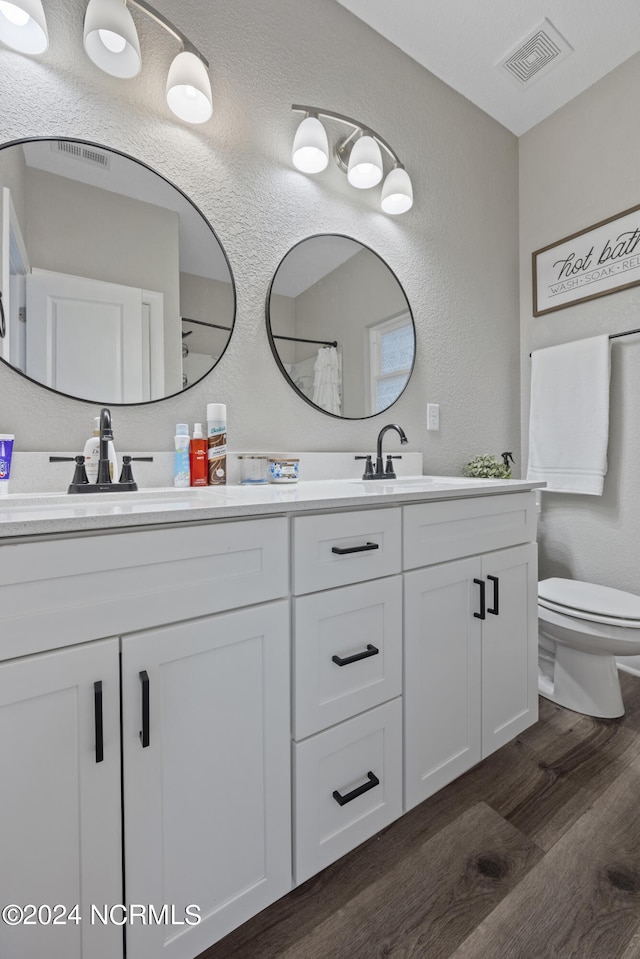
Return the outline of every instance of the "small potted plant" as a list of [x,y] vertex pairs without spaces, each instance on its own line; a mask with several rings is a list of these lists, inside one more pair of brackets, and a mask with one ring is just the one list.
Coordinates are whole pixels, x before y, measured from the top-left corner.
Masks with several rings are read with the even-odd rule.
[[505,452],[501,454],[502,462],[499,461],[494,454],[477,456],[464,467],[463,473],[464,477],[479,478],[511,479],[511,468],[510,464],[515,462],[511,452]]

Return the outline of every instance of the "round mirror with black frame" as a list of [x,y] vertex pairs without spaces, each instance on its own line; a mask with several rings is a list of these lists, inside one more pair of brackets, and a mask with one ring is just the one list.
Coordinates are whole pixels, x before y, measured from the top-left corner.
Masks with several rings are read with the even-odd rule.
[[119,405],[153,402],[183,392],[212,370],[226,349],[234,326],[236,310],[235,284],[226,254],[212,226],[186,194],[146,164],[123,153],[95,143],[67,138],[33,138],[9,142],[0,147],[0,196],[4,229],[0,242],[0,288],[6,323],[5,335],[0,338],[0,359],[31,380],[53,391],[90,402]]
[[368,418],[388,409],[404,391],[412,372],[415,360],[415,327],[410,306],[403,289],[395,274],[380,256],[361,242],[341,234],[318,234],[302,240],[288,251],[275,272],[267,295],[267,325],[270,344],[279,367],[290,384],[306,402],[329,415],[350,419]]

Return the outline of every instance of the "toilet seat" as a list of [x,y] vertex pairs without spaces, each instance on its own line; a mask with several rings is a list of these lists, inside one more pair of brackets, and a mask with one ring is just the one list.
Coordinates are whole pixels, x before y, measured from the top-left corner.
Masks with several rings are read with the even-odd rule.
[[539,605],[548,610],[577,619],[614,626],[626,629],[640,629],[640,596],[613,588],[559,578],[550,578],[539,583],[538,590]]
[[539,629],[539,693],[557,704],[590,716],[615,719],[625,713],[617,670],[616,656],[640,655],[640,596],[603,586],[558,578],[550,578],[539,583],[538,615]]

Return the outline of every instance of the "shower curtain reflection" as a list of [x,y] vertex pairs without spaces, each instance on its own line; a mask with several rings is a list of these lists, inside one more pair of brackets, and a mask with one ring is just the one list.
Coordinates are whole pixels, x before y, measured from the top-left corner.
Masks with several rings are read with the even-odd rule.
[[342,407],[342,351],[333,347],[323,347],[304,359],[293,363],[285,363],[284,366],[291,380],[298,390],[313,403],[328,412],[340,415]]

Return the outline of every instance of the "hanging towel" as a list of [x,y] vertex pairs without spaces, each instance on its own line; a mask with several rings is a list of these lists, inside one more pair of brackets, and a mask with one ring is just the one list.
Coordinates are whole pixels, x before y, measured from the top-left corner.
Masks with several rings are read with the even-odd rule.
[[546,481],[546,490],[602,496],[604,477],[607,471],[607,454],[609,419],[610,344],[607,335],[602,335],[532,352],[530,429],[527,481]]
[[312,402],[328,412],[339,415],[341,411],[340,388],[340,371],[337,350],[334,346],[318,349],[317,358],[314,365],[314,381]]

